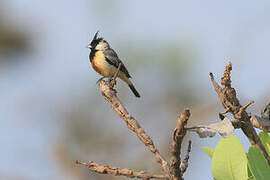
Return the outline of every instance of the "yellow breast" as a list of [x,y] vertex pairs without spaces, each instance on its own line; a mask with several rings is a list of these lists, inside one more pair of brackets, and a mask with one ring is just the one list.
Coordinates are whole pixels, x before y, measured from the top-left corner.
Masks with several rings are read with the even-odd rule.
[[102,76],[107,77],[113,76],[116,71],[116,68],[108,63],[105,59],[105,57],[103,53],[101,52],[103,51],[97,51],[95,54],[95,55],[92,62],[92,66],[95,70],[97,72],[102,75]]

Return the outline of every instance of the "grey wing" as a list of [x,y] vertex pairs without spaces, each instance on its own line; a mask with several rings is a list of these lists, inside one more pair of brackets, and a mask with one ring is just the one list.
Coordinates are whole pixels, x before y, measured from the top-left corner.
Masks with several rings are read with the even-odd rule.
[[121,64],[120,72],[121,70],[128,78],[132,77],[130,76],[128,71],[124,65],[118,57],[118,56],[114,50],[112,49],[106,49],[105,51],[104,49],[105,60],[110,64],[116,67],[117,69],[119,65],[120,62]]

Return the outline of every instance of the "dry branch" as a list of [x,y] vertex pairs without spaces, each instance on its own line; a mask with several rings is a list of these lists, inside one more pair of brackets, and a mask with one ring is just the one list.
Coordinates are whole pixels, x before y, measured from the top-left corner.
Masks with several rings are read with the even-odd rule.
[[136,172],[126,168],[122,169],[117,168],[115,167],[104,165],[100,165],[94,162],[90,162],[86,163],[87,162],[76,161],[76,164],[84,165],[85,166],[90,170],[97,173],[102,174],[109,174],[115,176],[125,176],[131,178],[150,179],[166,179],[166,176],[162,175],[156,175],[142,171],[138,172]]
[[[252,115],[250,118],[251,123],[253,127],[260,129],[266,132],[270,132],[270,120],[267,118],[260,117],[256,115]],[[234,128],[237,129],[241,128],[241,122],[237,119],[233,119],[235,120],[231,120],[231,122]],[[219,113],[219,114],[221,118],[222,121],[225,117],[222,113],[221,113]]]
[[263,118],[255,115],[251,117],[250,120],[253,126],[262,130],[269,133],[270,131],[270,120],[265,118]]
[[181,163],[179,167],[181,171],[182,176],[183,175],[188,167],[188,161],[190,156],[191,148],[191,141],[189,141],[188,147],[186,155],[184,159]]
[[258,115],[253,115],[250,120],[251,120],[251,122],[253,126],[262,130],[266,132],[270,132],[270,102],[269,100],[263,108],[262,107],[261,113],[261,117],[257,116]]
[[170,159],[171,165],[170,170],[172,177],[173,180],[178,180],[183,179],[182,177],[184,172],[181,171],[180,167],[181,161],[180,157],[181,151],[181,146],[183,139],[186,134],[187,129],[186,131],[185,127],[190,116],[190,113],[189,109],[185,109],[183,113],[178,117],[178,121],[176,127],[174,131],[173,137],[173,141],[171,145],[171,161]]
[[125,176],[131,178],[139,178],[145,180],[153,179],[182,180],[182,177],[188,166],[188,161],[191,149],[191,140],[188,146],[187,153],[183,162],[182,163],[180,159],[181,147],[182,142],[187,130],[185,128],[191,112],[187,109],[185,109],[178,119],[177,125],[174,131],[173,138],[173,142],[171,146],[171,151],[172,155],[171,160],[171,172],[168,164],[161,155],[158,150],[154,145],[152,140],[145,132],[139,124],[134,117],[131,116],[122,104],[118,98],[116,94],[117,92],[113,88],[116,83],[116,77],[117,77],[121,67],[121,63],[120,63],[114,77],[107,82],[102,78],[97,82],[99,86],[101,92],[105,99],[110,103],[113,110],[126,122],[127,126],[131,131],[135,132],[140,141],[147,146],[150,151],[155,155],[156,161],[160,164],[163,171],[165,175],[156,175],[144,172],[145,171],[136,172],[126,168],[124,169],[120,169],[112,166],[100,165],[94,162],[84,163],[86,162],[76,161],[76,163],[88,167],[89,170],[102,174],[110,174],[116,176]]
[[252,101],[246,105],[245,106],[241,106],[236,96],[236,92],[234,88],[231,87],[231,82],[230,73],[232,69],[232,63],[230,62],[226,67],[222,78],[221,79],[221,83],[224,87],[222,89],[214,79],[214,77],[212,73],[210,73],[211,80],[214,87],[224,108],[233,114],[234,118],[240,121],[241,123],[241,128],[242,130],[249,140],[251,144],[258,148],[262,153],[268,162],[269,166],[270,164],[270,158],[265,148],[259,138],[253,126],[252,125],[250,120],[251,116],[249,116],[245,109],[251,104],[253,103]]
[[116,95],[116,91],[111,88],[109,83],[103,80],[102,80],[98,82],[99,87],[102,94],[105,98],[111,105],[113,110],[118,113],[121,119],[122,119],[126,122],[127,126],[131,131],[135,132],[138,137],[141,140],[142,144],[143,142],[155,156],[157,162],[160,164],[165,175],[168,177],[170,176],[168,163],[167,163],[161,155],[158,150],[154,145],[154,144],[152,140],[145,132],[135,118],[131,116],[122,104]]

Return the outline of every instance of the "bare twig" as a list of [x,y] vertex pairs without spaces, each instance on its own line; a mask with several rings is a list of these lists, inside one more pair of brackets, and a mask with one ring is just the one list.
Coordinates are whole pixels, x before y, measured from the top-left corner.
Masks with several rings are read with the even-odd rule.
[[158,150],[154,145],[154,144],[152,140],[145,132],[135,118],[131,116],[122,104],[116,95],[116,92],[110,87],[109,83],[108,83],[103,80],[100,80],[98,84],[101,92],[102,94],[105,98],[111,105],[113,110],[126,122],[127,126],[131,131],[135,132],[137,136],[141,141],[143,143],[144,143],[155,156],[157,162],[160,164],[165,175],[168,179],[170,176],[169,168],[168,164],[161,155]]
[[190,156],[191,148],[191,141],[189,141],[188,148],[184,159],[181,163],[179,167],[181,171],[181,172],[182,177],[188,167],[188,161]]
[[241,107],[240,108],[237,114],[234,115],[238,118],[235,119],[241,119],[242,116],[245,111],[250,105],[254,103],[254,101],[250,101],[249,103]]
[[242,130],[249,140],[251,144],[255,146],[260,149],[260,150],[268,162],[269,166],[270,164],[270,158],[265,148],[259,138],[257,134],[250,121],[250,117],[251,118],[245,110],[249,105],[253,103],[253,102],[248,103],[246,106],[241,106],[236,96],[236,92],[234,88],[231,87],[231,84],[230,73],[232,69],[232,64],[231,62],[226,66],[223,77],[221,79],[221,83],[224,87],[222,89],[216,82],[212,73],[210,73],[211,80],[216,91],[225,109],[230,109],[230,112],[235,116],[233,117],[241,122],[241,128]]
[[173,180],[178,180],[183,179],[182,177],[183,173],[181,172],[180,165],[181,161],[180,157],[181,151],[181,146],[183,139],[186,134],[186,130],[185,127],[190,116],[190,112],[189,109],[185,109],[178,118],[178,121],[175,130],[174,129],[173,141],[171,145],[171,161],[170,159],[171,165],[170,170],[172,177]]
[[255,115],[251,117],[250,120],[253,126],[262,130],[269,133],[270,131],[270,120],[265,118],[260,117],[256,115]]
[[138,172],[136,172],[126,168],[124,169],[120,169],[115,167],[104,165],[100,165],[94,162],[90,162],[86,163],[87,162],[76,161],[76,164],[78,164],[86,166],[88,169],[97,173],[104,174],[109,174],[115,176],[123,176],[131,178],[148,179],[166,179],[166,176],[162,175],[156,175],[142,171]]
[[261,117],[257,116],[258,115],[253,115],[250,119],[253,126],[262,130],[266,132],[270,132],[270,100],[268,100],[268,101],[264,107],[262,108],[261,113]]
[[[256,115],[252,115],[250,119],[250,121],[253,127],[260,129],[266,132],[270,132],[270,120],[267,118],[260,117]],[[231,120],[231,122],[235,129],[237,129],[241,128],[241,123],[238,119],[235,119]],[[224,113],[219,113],[220,119],[222,120],[226,117],[222,114]]]
[[226,114],[231,110],[228,108],[227,109],[226,108],[224,112],[220,112],[219,114],[223,114],[221,115]]
[[270,122],[270,100],[268,100],[268,101],[262,109],[261,112],[261,117],[265,119],[268,119]]

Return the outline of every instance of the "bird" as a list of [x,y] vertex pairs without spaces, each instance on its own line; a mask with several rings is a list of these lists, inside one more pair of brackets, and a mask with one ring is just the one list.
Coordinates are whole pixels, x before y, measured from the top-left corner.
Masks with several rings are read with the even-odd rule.
[[109,77],[107,78],[112,78],[115,74],[116,73],[119,66],[119,64],[121,64],[118,76],[121,80],[128,84],[129,87],[135,96],[139,98],[141,96],[140,95],[134,86],[130,79],[131,77],[127,69],[120,59],[119,58],[117,54],[111,47],[107,41],[103,38],[98,36],[99,31],[97,31],[94,36],[92,40],[87,46],[91,51],[90,50],[89,59],[91,64],[94,70],[98,73],[104,77],[101,78]]

